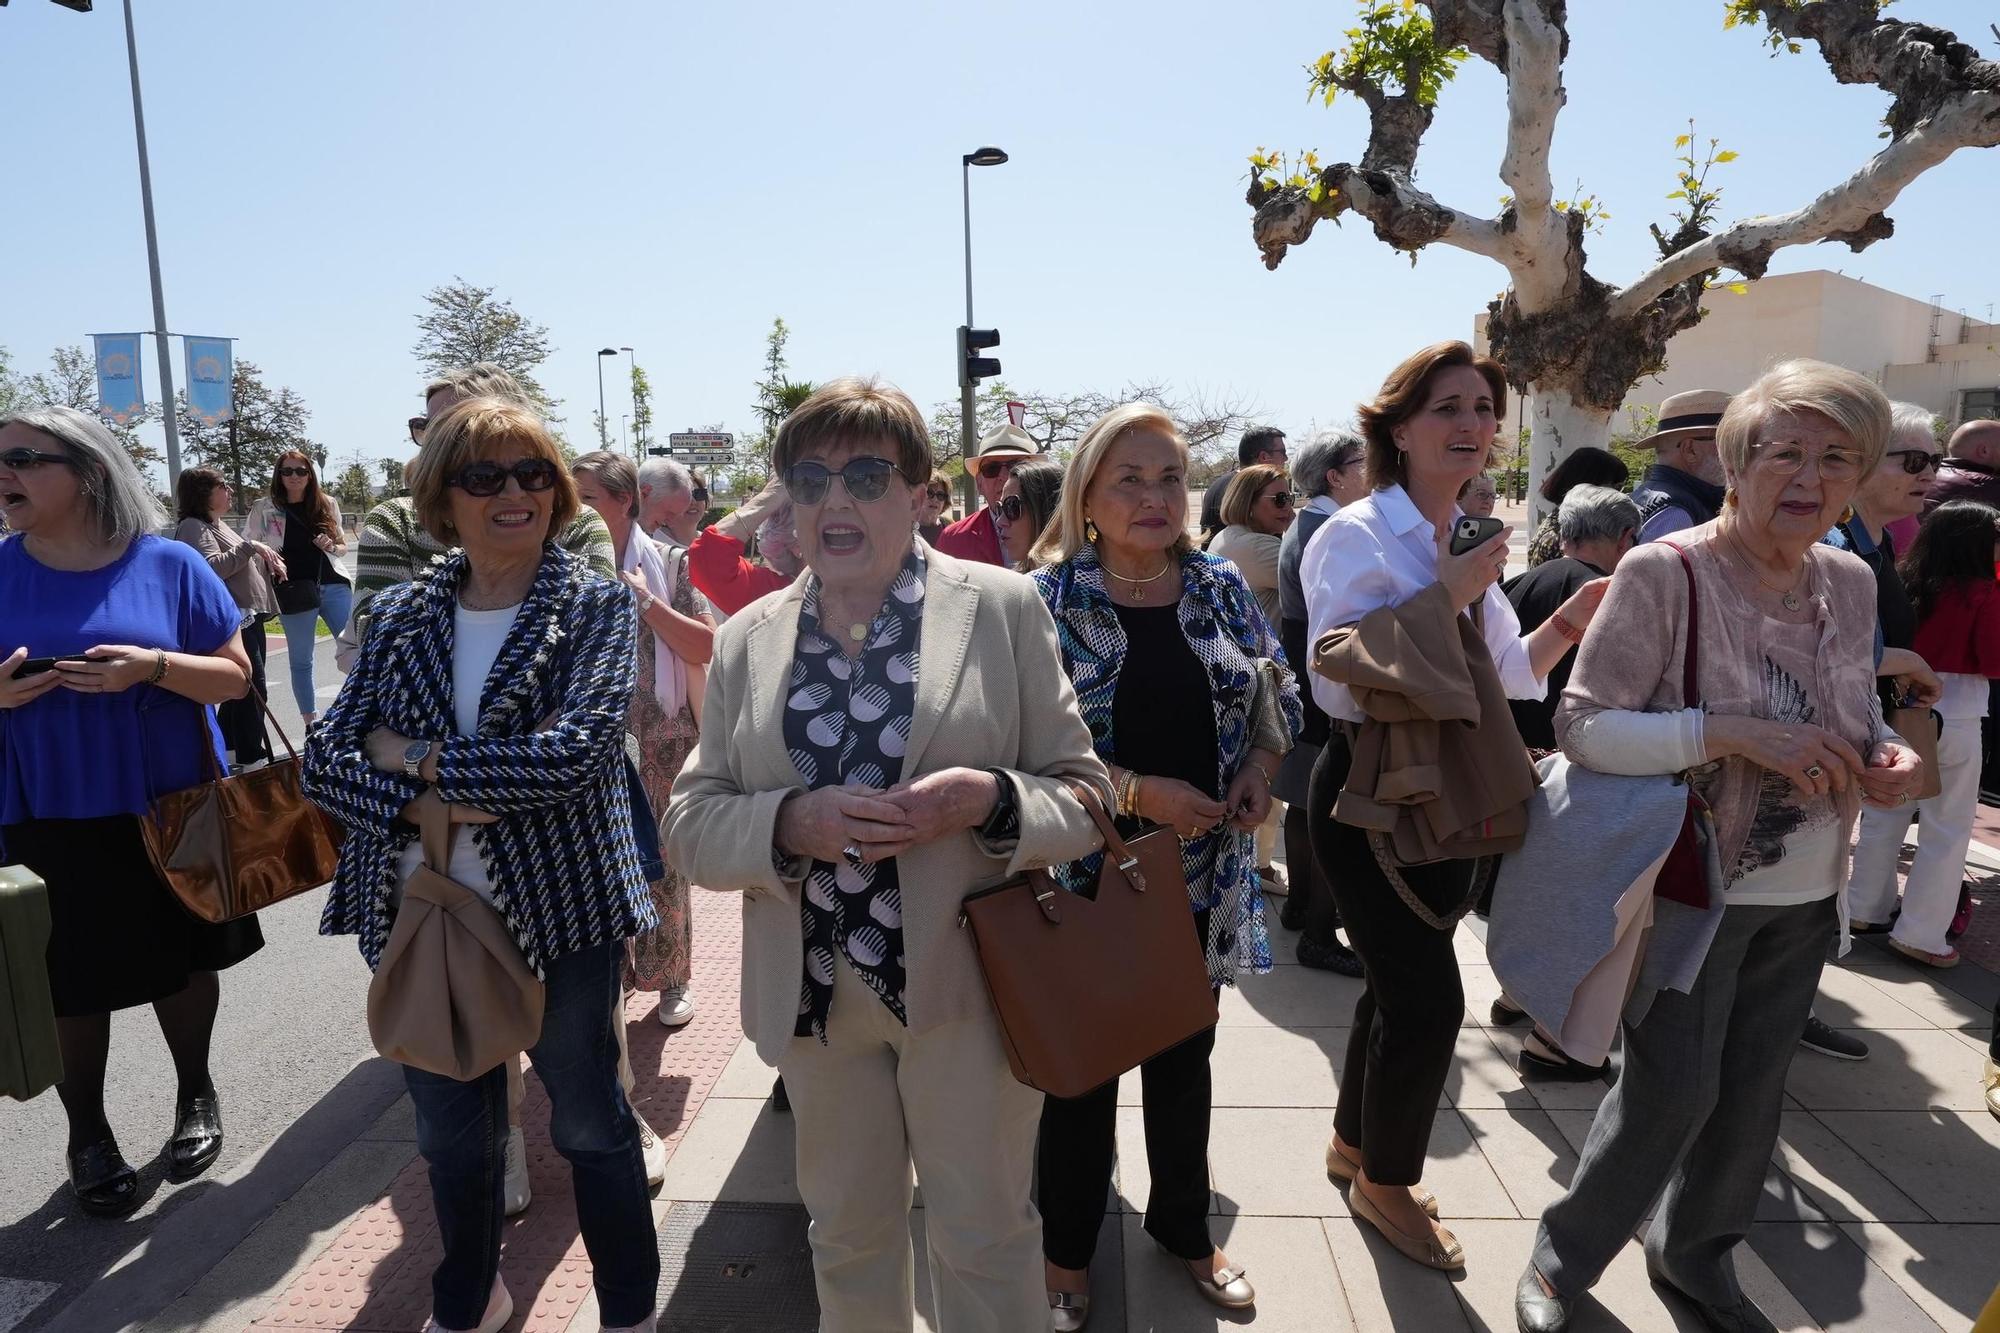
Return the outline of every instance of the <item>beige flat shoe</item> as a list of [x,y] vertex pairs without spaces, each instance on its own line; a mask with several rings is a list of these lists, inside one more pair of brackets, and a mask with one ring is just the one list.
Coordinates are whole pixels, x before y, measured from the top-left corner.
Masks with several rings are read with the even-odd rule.
[[1948,969],[1957,966],[1961,958],[1959,951],[1953,948],[1944,953],[1931,953],[1891,937],[1887,942],[1889,948],[1904,957],[1919,964],[1939,969]]
[[[1326,1170],[1330,1178],[1352,1186],[1359,1171],[1359,1165],[1339,1152],[1335,1143],[1330,1139],[1326,1151]],[[1410,1187],[1413,1199],[1424,1212],[1435,1221],[1439,1216],[1438,1202],[1433,1192],[1421,1186]]]
[[1188,1261],[1174,1257],[1188,1273],[1199,1293],[1212,1304],[1225,1309],[1247,1309],[1254,1306],[1256,1298],[1255,1290],[1247,1279],[1246,1270],[1239,1266],[1232,1265],[1208,1274],[1197,1273]]
[[1990,1057],[1985,1061],[1984,1076],[1985,1101],[1988,1111],[1995,1116],[2000,1118],[2000,1063]]
[[1090,1307],[1090,1298],[1088,1294],[1060,1292],[1051,1290],[1046,1293],[1051,1313],[1052,1333],[1080,1333],[1088,1322]]
[[1391,1224],[1359,1188],[1349,1192],[1349,1203],[1354,1215],[1370,1224],[1398,1251],[1419,1264],[1443,1271],[1458,1271],[1465,1267],[1464,1251],[1454,1235],[1441,1228],[1433,1228],[1430,1234],[1420,1237],[1409,1235]]

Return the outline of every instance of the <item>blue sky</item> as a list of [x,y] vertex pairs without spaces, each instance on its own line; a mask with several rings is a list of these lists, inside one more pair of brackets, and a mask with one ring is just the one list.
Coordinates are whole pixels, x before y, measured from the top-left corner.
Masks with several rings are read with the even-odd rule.
[[[1060,393],[1151,379],[1251,400],[1292,431],[1344,420],[1400,355],[1437,337],[1460,336],[1506,278],[1490,261],[1434,247],[1413,268],[1355,222],[1323,227],[1273,274],[1258,263],[1241,194],[1250,149],[1316,147],[1326,161],[1359,157],[1366,125],[1357,105],[1307,103],[1301,67],[1342,38],[1350,3],[1194,3],[694,5],[632,1],[135,0],[170,325],[177,331],[236,336],[241,355],[303,394],[332,457],[399,455],[421,378],[410,354],[422,292],[457,275],[492,287],[549,328],[557,352],[541,373],[581,442],[596,402],[595,349],[630,344],[654,379],[659,430],[716,422],[747,430],[765,329],[783,315],[797,377],[879,371],[928,406],[955,396],[952,332],[963,316],[959,154],[985,142],[1008,149],[1011,163],[972,173],[978,322],[1002,329],[1006,379],[1018,387]],[[1560,186],[1580,180],[1614,215],[1590,246],[1593,273],[1623,282],[1649,259],[1645,222],[1665,219],[1672,141],[1690,115],[1742,158],[1720,171],[1724,217],[1797,208],[1872,153],[1883,96],[1835,84],[1815,54],[1770,60],[1752,36],[1722,31],[1720,0],[1573,2],[1567,102],[1553,154]],[[117,0],[83,16],[40,0],[16,0],[0,12],[0,165],[10,186],[0,216],[0,338],[22,370],[41,369],[51,346],[151,324],[122,32]],[[1895,237],[1860,255],[1817,247],[1782,252],[1774,272],[1823,267],[1979,314],[2000,295],[1991,237],[2000,209],[2000,152],[1961,153],[1902,196]],[[1449,203],[1483,213],[1496,207],[1503,114],[1499,76],[1475,60],[1446,92],[1420,161],[1420,183]],[[1902,0],[1895,15],[1940,23],[1991,52],[1990,6],[1969,0]],[[621,378],[608,375],[611,419],[627,411]]]

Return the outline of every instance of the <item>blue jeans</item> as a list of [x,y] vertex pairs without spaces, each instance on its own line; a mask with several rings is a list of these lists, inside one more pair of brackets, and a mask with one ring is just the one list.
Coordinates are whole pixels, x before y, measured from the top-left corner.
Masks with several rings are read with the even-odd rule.
[[[604,1325],[634,1325],[655,1313],[660,1266],[648,1187],[636,1123],[618,1079],[618,1049],[612,1025],[625,953],[622,941],[586,947],[547,962],[543,1032],[528,1054],[550,1097],[553,1146],[570,1162],[578,1223],[592,1267]],[[466,1083],[406,1067],[405,1078],[414,1105],[419,1152],[426,1160],[445,1254],[433,1274],[433,1317],[446,1328],[474,1329],[484,1313],[499,1263],[507,1112],[503,1065]]]
[[323,619],[333,634],[337,635],[345,628],[352,606],[353,596],[351,584],[336,581],[321,584],[321,605],[317,608],[279,616],[286,642],[292,687],[300,714],[310,717],[321,711],[316,699],[313,668],[318,622]]

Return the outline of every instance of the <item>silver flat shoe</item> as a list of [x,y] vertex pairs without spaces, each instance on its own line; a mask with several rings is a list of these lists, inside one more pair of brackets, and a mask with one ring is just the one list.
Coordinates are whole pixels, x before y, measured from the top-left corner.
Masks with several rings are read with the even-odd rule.
[[1051,1312],[1051,1325],[1053,1333],[1078,1333],[1087,1325],[1090,1308],[1090,1296],[1084,1294],[1047,1291],[1047,1298]]
[[1225,1309],[1248,1309],[1255,1305],[1256,1295],[1253,1286],[1248,1282],[1245,1269],[1234,1265],[1226,1267],[1210,1276],[1199,1275],[1182,1260],[1175,1256],[1189,1274],[1199,1293],[1212,1304]]

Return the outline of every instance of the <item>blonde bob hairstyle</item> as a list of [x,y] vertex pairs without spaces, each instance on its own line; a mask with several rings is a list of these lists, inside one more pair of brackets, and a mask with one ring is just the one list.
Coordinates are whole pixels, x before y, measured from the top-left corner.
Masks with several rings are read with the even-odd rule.
[[542,458],[556,465],[556,480],[550,492],[551,510],[545,542],[565,529],[580,511],[580,499],[561,452],[538,413],[518,402],[492,396],[463,399],[433,419],[426,433],[425,444],[405,474],[417,520],[434,539],[452,546],[459,540],[451,520],[451,480],[466,465],[481,461],[510,462],[522,457]]
[[1883,391],[1862,374],[1817,360],[1795,359],[1774,366],[1733,398],[1716,429],[1717,448],[1726,474],[1732,481],[1746,472],[1760,436],[1777,414],[1812,414],[1825,418],[1843,431],[1863,456],[1859,476],[1865,479],[1880,461],[1891,435],[1892,407]]
[[1287,475],[1285,468],[1270,464],[1256,464],[1240,468],[1225,489],[1219,508],[1221,520],[1224,526],[1250,526],[1258,495],[1274,481],[1283,481]]
[[[1166,412],[1150,403],[1136,402],[1117,406],[1094,423],[1082,435],[1065,479],[1054,519],[1038,538],[1029,555],[1036,567],[1067,562],[1087,543],[1085,511],[1088,491],[1112,445],[1130,432],[1150,432],[1166,436],[1173,442],[1184,472],[1189,462],[1189,448],[1176,423]],[[1168,551],[1177,560],[1194,547],[1184,527]]]

